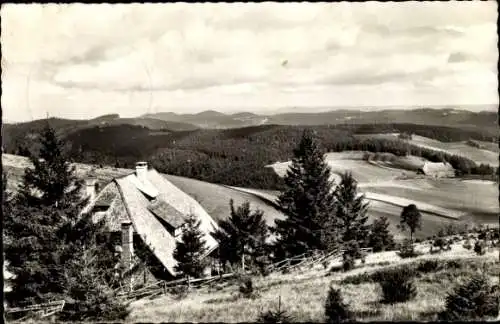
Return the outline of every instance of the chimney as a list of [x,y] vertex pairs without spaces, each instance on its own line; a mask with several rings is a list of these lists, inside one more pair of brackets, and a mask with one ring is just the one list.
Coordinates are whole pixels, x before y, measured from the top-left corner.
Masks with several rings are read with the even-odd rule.
[[132,258],[134,253],[133,248],[133,232],[132,223],[130,221],[121,223],[122,241],[122,250],[121,255],[122,263],[124,267],[124,271],[129,270],[132,266]]
[[142,182],[145,182],[147,178],[148,167],[148,163],[146,162],[142,162],[142,161],[136,163],[136,175],[138,179]]

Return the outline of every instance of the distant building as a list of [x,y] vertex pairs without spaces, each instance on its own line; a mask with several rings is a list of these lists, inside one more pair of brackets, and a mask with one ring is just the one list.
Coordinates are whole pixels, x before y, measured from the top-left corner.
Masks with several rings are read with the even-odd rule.
[[448,163],[438,162],[439,163],[429,162],[425,162],[417,171],[418,174],[422,174],[436,178],[450,177],[454,177],[455,175],[455,171],[453,167]]
[[[84,210],[90,213],[95,220],[105,219],[108,230],[121,245],[116,251],[121,254],[122,266],[126,269],[133,269],[136,258],[133,247],[142,242],[157,259],[163,268],[162,276],[173,277],[177,275],[175,269],[177,262],[173,257],[173,253],[185,227],[187,215],[192,214],[201,221],[201,229],[204,233],[207,249],[206,257],[210,257],[218,246],[217,242],[210,234],[219,226],[196,200],[178,188],[155,170],[149,169],[146,162],[138,162],[134,173],[115,178],[97,194],[93,193],[94,181],[87,181],[87,195],[92,198]],[[207,274],[214,266],[214,262],[207,267]]]

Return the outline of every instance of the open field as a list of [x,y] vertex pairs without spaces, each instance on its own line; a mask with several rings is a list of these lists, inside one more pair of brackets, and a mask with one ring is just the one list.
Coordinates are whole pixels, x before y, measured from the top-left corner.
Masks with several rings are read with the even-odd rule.
[[[460,220],[460,217],[464,217],[463,212],[441,208],[436,206],[418,202],[407,199],[403,199],[391,196],[371,193],[364,193],[369,205],[368,214],[370,222],[381,216],[386,216],[390,222],[390,229],[398,240],[407,236],[408,232],[403,232],[396,227],[400,221],[400,214],[403,207],[410,203],[415,203],[419,206],[423,221],[422,228],[414,235],[418,238],[424,238],[436,234],[443,225],[452,223]],[[274,203],[280,193],[261,190],[242,188],[235,188],[235,189],[253,194]]]
[[269,225],[273,225],[276,218],[282,219],[286,216],[278,211],[268,202],[264,199],[252,193],[240,191],[226,186],[205,182],[193,179],[169,175],[164,176],[176,186],[197,200],[206,211],[210,215],[217,220],[226,219],[230,214],[229,200],[233,199],[236,206],[240,205],[246,201],[249,201],[251,209],[259,209],[263,211],[266,221]]
[[[388,164],[376,165],[380,162],[369,163],[363,159],[365,152],[357,151],[349,151],[347,152],[333,152],[327,153],[325,158],[333,173],[332,180],[335,180],[337,184],[340,179],[340,174],[350,170],[354,177],[360,184],[367,183],[372,183],[382,181],[392,180],[403,176],[403,174],[407,176],[414,176],[417,174],[412,171],[386,167]],[[288,161],[286,162],[280,162],[267,166],[273,168],[278,175],[283,177],[286,173],[286,171],[292,162]]]
[[[363,152],[355,151],[351,152],[331,153],[326,154],[329,166],[336,172],[335,179],[338,184],[338,174],[349,170],[357,180],[360,191],[364,193],[370,202],[369,215],[372,217],[384,215],[390,219],[394,229],[399,220],[402,207],[414,202],[423,213],[424,227],[419,235],[426,236],[434,234],[444,222],[456,220],[492,224],[498,224],[498,214],[500,210],[498,201],[499,193],[497,184],[491,181],[448,179],[433,179],[422,177],[417,177],[414,172],[397,168],[395,163],[398,159],[393,160],[393,167],[388,167],[388,164],[380,161],[371,162],[363,160]],[[286,175],[286,170],[291,162],[280,162],[270,166],[281,176]],[[417,157],[407,157],[401,162],[416,165],[422,163],[422,159]],[[401,178],[403,172],[408,179]]]
[[[464,141],[460,142],[452,142],[448,143],[417,135],[413,135],[411,140],[407,141],[411,144],[425,148],[446,152],[450,154],[463,156],[472,160],[479,164],[483,163],[493,166],[498,166],[499,164],[498,144],[488,142],[474,141],[478,144],[485,148],[483,149],[474,147],[468,144]],[[354,136],[361,139],[366,138],[374,138],[389,139],[393,140],[398,139],[398,133],[388,133],[386,134],[370,134],[356,135]]]
[[[127,321],[168,322],[249,322],[256,321],[261,311],[276,310],[279,296],[281,296],[281,307],[298,322],[324,322],[324,305],[329,285],[339,287],[345,300],[350,306],[357,320],[376,321],[435,320],[438,312],[444,308],[444,298],[457,284],[462,282],[478,269],[486,269],[493,283],[498,283],[498,249],[491,251],[485,256],[480,257],[456,244],[451,251],[436,255],[426,255],[413,259],[399,259],[394,252],[383,252],[368,256],[365,266],[345,273],[314,269],[298,273],[284,274],[272,274],[266,278],[256,277],[254,283],[258,296],[252,299],[240,297],[236,285],[219,290],[206,288],[192,292],[186,299],[178,300],[169,295],[153,300],[143,300],[135,302],[131,305],[132,311]],[[446,260],[453,260],[459,266],[454,269],[438,269],[424,273],[419,273],[414,282],[417,287],[417,297],[410,301],[391,305],[381,303],[381,292],[378,283],[362,280],[357,284],[343,282],[343,280],[364,273],[369,273],[387,267],[399,266],[403,264],[416,268],[423,260],[439,260],[440,264]]]

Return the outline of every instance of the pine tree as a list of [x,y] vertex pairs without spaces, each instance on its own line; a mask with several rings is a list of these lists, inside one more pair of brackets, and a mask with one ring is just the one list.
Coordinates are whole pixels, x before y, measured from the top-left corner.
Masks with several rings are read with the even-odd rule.
[[455,288],[455,290],[446,297],[446,309],[440,315],[440,320],[453,321],[484,320],[490,317],[497,317],[499,313],[500,297],[500,291],[498,286],[491,286],[487,276],[482,274],[471,277],[469,281]]
[[323,151],[311,132],[305,131],[298,146],[294,151],[294,157],[284,180],[286,188],[279,197],[278,202],[280,207],[288,217],[284,220],[275,220],[276,227],[271,230],[278,236],[275,254],[281,258],[293,255],[297,255],[312,250],[326,250],[336,245],[338,239],[335,224],[335,199],[332,190],[333,183],[330,179],[331,172],[325,160]]
[[325,315],[328,323],[337,323],[351,320],[353,319],[353,315],[348,306],[343,300],[340,290],[330,287],[325,305]]
[[3,216],[7,218],[5,223],[6,227],[5,231],[6,241],[4,248],[5,258],[8,262],[8,270],[15,275],[11,280],[12,292],[7,296],[7,300],[14,306],[26,303],[41,303],[64,293],[65,284],[63,271],[64,267],[64,261],[61,254],[61,241],[58,235],[58,230],[63,224],[61,212],[53,207],[40,208],[16,206],[12,213]]
[[373,251],[376,252],[384,251],[391,248],[395,245],[394,238],[389,229],[389,221],[387,217],[381,216],[372,223],[370,227],[370,233],[368,237],[368,247],[373,248]]
[[[95,310],[85,301],[101,294],[99,286],[108,282],[101,283],[97,280],[74,281],[83,268],[91,272],[111,270],[113,263],[109,256],[110,251],[97,239],[104,233],[104,220],[95,224],[89,215],[80,215],[80,209],[87,200],[81,198],[80,187],[73,170],[66,161],[62,142],[56,138],[55,131],[48,126],[43,132],[41,140],[42,144],[40,155],[44,160],[32,159],[35,169],[26,168],[21,191],[13,198],[10,213],[4,214],[5,258],[8,263],[8,270],[13,273],[12,290],[6,299],[13,306],[35,303],[43,303],[57,298],[66,300],[68,307],[77,306],[73,308],[79,318],[91,317]],[[113,296],[107,300],[101,299],[98,307],[111,310],[117,303]],[[94,263],[85,265],[83,256],[90,250],[96,251],[93,256]],[[85,293],[71,294],[78,284]]]
[[266,255],[266,240],[268,236],[268,228],[263,217],[264,213],[258,210],[252,212],[250,206],[250,202],[245,202],[240,206],[235,209],[233,200],[231,198],[230,203],[230,208],[231,212],[230,216],[227,220],[223,220],[219,223],[220,229],[213,233],[214,237],[219,241],[219,251],[222,263],[229,262],[233,265],[241,262],[242,269],[245,267],[244,262],[246,256],[250,256],[252,262],[257,263],[262,257]]
[[360,246],[363,247],[368,236],[368,226],[366,225],[368,218],[367,214],[368,204],[363,202],[364,198],[364,195],[358,196],[356,180],[353,178],[351,173],[344,173],[341,177],[341,181],[335,190],[336,204],[336,215],[342,230],[342,240],[344,243],[352,241],[357,241]]
[[57,136],[55,131],[48,123],[43,130],[40,138],[41,144],[39,155],[31,154],[30,159],[34,167],[33,169],[27,168],[25,172],[19,198],[22,199],[22,203],[32,206],[48,206],[55,205],[61,207],[73,206],[75,202],[79,202],[78,208],[82,207],[83,203],[80,198],[82,183],[77,180],[74,167],[68,162],[68,156],[64,149],[64,143]]
[[65,306],[59,315],[59,319],[63,321],[105,321],[122,320],[129,314],[128,305],[120,301],[115,295],[109,284],[108,276],[110,267],[103,267],[102,260],[102,250],[97,245],[93,245],[92,247],[86,250],[80,251],[77,259],[73,258],[67,261],[64,268],[64,273],[67,279],[68,283],[65,290],[66,302]]
[[413,236],[417,229],[421,229],[421,215],[418,209],[415,204],[411,204],[403,208],[401,215],[400,224],[403,229],[408,228],[410,232],[410,244],[413,245]]
[[177,243],[173,256],[178,263],[175,268],[175,270],[185,276],[192,277],[201,277],[205,268],[205,264],[203,258],[207,250],[203,236],[204,236],[200,228],[201,221],[196,219],[195,215],[189,215],[186,224],[186,228],[182,234],[181,241]]

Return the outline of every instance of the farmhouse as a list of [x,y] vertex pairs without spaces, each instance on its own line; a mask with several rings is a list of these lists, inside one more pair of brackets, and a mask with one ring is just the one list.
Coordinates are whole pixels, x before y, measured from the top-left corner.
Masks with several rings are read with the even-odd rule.
[[94,193],[95,183],[91,178],[87,182],[87,195],[91,197],[89,203],[83,211],[90,213],[95,221],[105,218],[105,222],[108,230],[120,243],[117,250],[121,255],[121,264],[127,271],[137,266],[137,256],[134,252],[134,248],[141,244],[147,247],[162,267],[165,275],[172,277],[176,276],[175,267],[177,263],[173,256],[177,241],[179,241],[188,215],[192,214],[201,221],[201,227],[208,250],[204,257],[210,256],[217,248],[217,241],[209,234],[219,226],[194,199],[175,186],[155,170],[148,168],[147,162],[138,162],[133,173],[115,178],[97,194]]
[[455,175],[455,171],[453,167],[448,163],[441,163],[425,162],[417,171],[417,173],[422,174],[436,178],[448,177],[452,177]]

